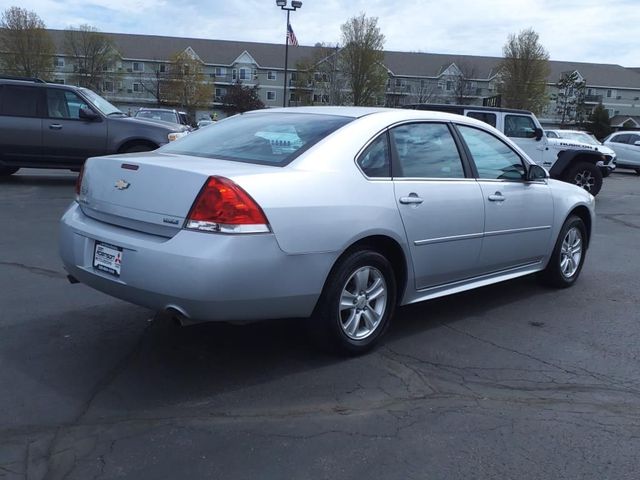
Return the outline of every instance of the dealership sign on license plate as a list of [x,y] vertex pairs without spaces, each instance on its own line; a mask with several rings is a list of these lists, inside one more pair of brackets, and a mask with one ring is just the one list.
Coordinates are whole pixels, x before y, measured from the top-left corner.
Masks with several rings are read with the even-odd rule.
[[122,254],[123,256],[122,248],[112,245],[100,242],[96,242],[95,246],[93,266],[97,269],[116,276],[120,275],[122,260]]

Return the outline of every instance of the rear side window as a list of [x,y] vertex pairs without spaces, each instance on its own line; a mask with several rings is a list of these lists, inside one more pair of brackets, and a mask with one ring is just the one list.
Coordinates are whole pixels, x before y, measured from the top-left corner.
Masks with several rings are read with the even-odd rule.
[[387,177],[391,177],[391,173],[390,154],[387,134],[385,133],[376,138],[362,153],[358,159],[358,164],[366,176],[374,178]]
[[40,96],[40,89],[26,86],[4,85],[0,90],[0,114],[8,116],[31,117],[38,117],[38,100]]
[[518,138],[534,138],[536,134],[536,126],[531,117],[522,115],[505,115],[505,123],[504,134],[509,137]]
[[391,131],[391,140],[397,153],[399,173],[393,175],[400,177],[427,178],[464,178],[465,176],[460,156],[454,140],[447,126],[439,123],[418,123],[395,127]]
[[497,122],[497,118],[496,114],[487,112],[471,111],[472,112],[467,112],[466,116],[482,121],[494,127],[496,127]]
[[302,113],[252,113],[236,116],[226,119],[165,146],[160,150],[167,153],[173,153],[267,165],[284,166],[315,144],[341,127],[352,121],[353,117]]
[[482,130],[466,126],[459,125],[458,128],[473,158],[480,179],[523,180],[526,172],[525,168],[519,155],[503,142],[489,133]]
[[631,134],[629,139],[628,142],[629,144],[633,145],[636,143],[634,142],[640,141],[640,136],[636,134]]

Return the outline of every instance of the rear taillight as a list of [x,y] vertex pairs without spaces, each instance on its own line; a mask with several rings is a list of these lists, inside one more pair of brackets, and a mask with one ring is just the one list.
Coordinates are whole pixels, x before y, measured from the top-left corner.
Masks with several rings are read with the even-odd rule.
[[258,204],[239,186],[225,177],[211,176],[201,190],[189,212],[185,226],[186,229],[207,232],[234,233],[262,233],[270,231],[266,216]]
[[83,178],[84,168],[84,164],[80,169],[78,176],[76,180],[75,189],[76,197],[79,197],[81,192],[81,187]]

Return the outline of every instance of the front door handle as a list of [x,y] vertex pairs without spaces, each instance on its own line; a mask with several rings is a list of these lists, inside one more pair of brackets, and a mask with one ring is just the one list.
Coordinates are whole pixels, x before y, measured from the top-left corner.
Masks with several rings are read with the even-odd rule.
[[402,204],[419,204],[423,203],[423,199],[418,196],[417,194],[413,193],[408,196],[399,198],[399,202]]
[[502,202],[506,199],[505,198],[501,193],[502,192],[494,192],[496,193],[488,196],[488,200],[494,202]]
[[62,129],[62,125],[60,124],[50,124],[49,127],[51,129],[58,130]]

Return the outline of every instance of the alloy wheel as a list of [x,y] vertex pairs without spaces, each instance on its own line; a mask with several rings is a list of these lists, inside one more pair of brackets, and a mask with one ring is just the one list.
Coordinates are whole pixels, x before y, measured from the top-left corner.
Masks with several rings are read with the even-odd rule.
[[582,170],[575,175],[574,182],[575,184],[589,192],[591,192],[596,182],[595,178],[589,170]]
[[370,266],[365,266],[356,270],[349,278],[343,288],[340,298],[339,313],[340,323],[343,333],[352,340],[362,340],[370,336],[379,326],[387,308],[388,288],[383,275],[378,269]]
[[562,243],[560,259],[560,269],[564,277],[568,279],[572,277],[575,274],[579,267],[582,256],[583,248],[582,234],[577,227],[573,227],[568,230]]

